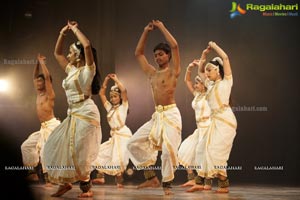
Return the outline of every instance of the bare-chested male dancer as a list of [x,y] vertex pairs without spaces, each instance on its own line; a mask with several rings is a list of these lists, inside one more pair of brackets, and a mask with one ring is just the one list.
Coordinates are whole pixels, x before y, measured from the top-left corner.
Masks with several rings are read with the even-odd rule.
[[[151,119],[138,129],[129,141],[128,145],[128,149],[130,153],[130,158],[134,164],[139,169],[144,169],[144,175],[147,180],[138,186],[138,188],[151,187],[157,187],[161,184],[154,171],[154,165],[157,159],[158,150],[162,151],[161,160],[162,185],[165,194],[167,195],[171,194],[171,184],[174,178],[175,167],[178,165],[177,153],[181,140],[181,131],[182,125],[180,113],[176,105],[174,96],[177,82],[180,72],[180,63],[179,50],[177,42],[173,36],[169,32],[166,28],[163,23],[158,20],[153,20],[145,27],[136,48],[135,55],[142,69],[150,80],[155,106],[155,111]],[[153,50],[156,64],[158,64],[158,68],[156,68],[149,63],[144,54],[145,43],[149,32],[153,31],[155,29],[160,30],[168,43],[159,43]],[[172,61],[172,65],[171,67],[170,61]]]
[[[25,140],[21,146],[21,148],[23,163],[26,166],[37,167],[40,161],[42,167],[43,173],[46,184],[46,186],[51,186],[47,178],[47,172],[44,163],[43,153],[44,145],[49,136],[56,126],[60,125],[60,121],[55,118],[54,113],[54,104],[55,94],[52,85],[51,77],[45,63],[46,59],[45,57],[38,54],[37,58],[38,62],[34,69],[33,78],[35,88],[37,93],[36,104],[37,115],[39,120],[41,124],[41,127],[39,131],[33,133]],[[31,176],[37,176],[35,171],[33,169]]]

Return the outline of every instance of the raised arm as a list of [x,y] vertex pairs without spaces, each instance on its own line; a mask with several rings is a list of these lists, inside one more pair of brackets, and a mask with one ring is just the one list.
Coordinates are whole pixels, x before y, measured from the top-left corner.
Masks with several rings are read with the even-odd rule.
[[[39,74],[40,63],[38,58],[37,63],[34,68],[33,75],[33,80],[34,82],[36,78],[37,78]],[[38,56],[39,58],[39,55]]]
[[158,28],[162,33],[169,44],[171,48],[172,58],[173,63],[174,65],[174,69],[176,77],[178,77],[180,73],[181,68],[180,66],[180,62],[179,49],[178,44],[176,40],[172,35],[167,29],[164,25],[163,23],[158,20],[153,20],[152,22],[154,26]]
[[144,29],[144,30],[138,42],[135,52],[135,56],[137,59],[142,69],[146,74],[147,76],[151,76],[154,72],[155,74],[155,68],[151,65],[149,64],[147,59],[146,58],[144,54],[145,46],[148,33],[154,29],[152,28],[154,28],[152,23],[149,23]]
[[227,76],[233,75],[232,74],[232,72],[228,56],[227,55],[215,42],[210,41],[209,44],[209,45],[211,48],[212,49],[221,57],[223,61],[224,75]]
[[202,51],[204,52],[202,52],[200,60],[199,59],[197,63],[198,67],[198,75],[199,75],[201,79],[205,81],[206,80],[205,71],[205,65],[207,57],[207,55],[211,50],[210,46],[206,46],[208,47]]
[[65,69],[68,63],[68,61],[64,55],[63,52],[63,46],[64,38],[66,35],[67,30],[68,32],[69,27],[70,26],[66,25],[61,30],[59,35],[55,46],[54,55],[59,64],[63,69],[65,72]]
[[48,95],[48,98],[53,99],[55,98],[55,94],[53,89],[51,80],[49,71],[48,70],[45,63],[46,57],[39,54],[38,55],[37,57],[39,65],[41,68],[42,74],[44,75],[45,81],[46,94]]
[[127,92],[126,88],[124,86],[119,80],[116,74],[112,74],[111,73],[110,78],[114,80],[114,81],[117,85],[121,92],[121,97],[124,102],[127,102],[128,101]]
[[83,46],[84,47],[85,59],[87,65],[90,66],[94,63],[94,60],[91,46],[90,42],[86,36],[80,31],[78,27],[78,23],[74,21],[68,21],[68,25],[73,32],[74,34]]
[[107,100],[106,95],[107,84],[110,78],[110,77],[111,76],[107,75],[104,80],[102,84],[101,88],[99,92],[99,95],[103,105],[105,104]]
[[185,79],[184,80],[189,91],[193,94],[194,92],[193,81],[192,83],[191,77],[191,73],[192,69],[196,66],[195,64],[195,60],[191,63],[190,63],[186,69]]

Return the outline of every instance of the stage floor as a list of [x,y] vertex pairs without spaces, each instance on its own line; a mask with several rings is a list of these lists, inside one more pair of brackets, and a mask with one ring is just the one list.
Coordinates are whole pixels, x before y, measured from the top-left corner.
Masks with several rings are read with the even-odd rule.
[[[94,185],[92,190],[94,194],[93,198],[86,198],[84,199],[105,200],[120,200],[118,199],[127,200],[158,200],[162,199],[195,200],[213,200],[217,199],[224,200],[233,200],[248,199],[263,200],[268,199],[277,200],[281,199],[296,200],[300,200],[300,187],[290,187],[268,186],[262,185],[264,186],[245,185],[230,186],[230,193],[226,194],[218,194],[213,191],[201,191],[190,193],[184,191],[188,188],[183,188],[175,184],[172,189],[175,194],[168,196],[163,195],[162,188],[158,188],[136,189],[136,185],[127,185],[122,189],[117,189],[115,185]],[[62,196],[58,198],[51,197],[50,195],[56,191],[58,187],[57,185],[50,187],[45,187],[42,185],[31,185],[30,187],[36,200],[45,200],[66,199],[70,200],[74,199],[78,199],[77,197],[81,192],[78,185],[73,185],[73,189],[69,191]]]

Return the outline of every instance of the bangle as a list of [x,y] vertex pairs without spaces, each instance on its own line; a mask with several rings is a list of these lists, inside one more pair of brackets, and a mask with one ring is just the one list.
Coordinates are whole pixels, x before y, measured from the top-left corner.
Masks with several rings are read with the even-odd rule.
[[105,89],[107,88],[107,86],[103,86],[102,84],[102,88]]
[[61,31],[60,31],[60,35],[65,36],[67,35],[63,32]]

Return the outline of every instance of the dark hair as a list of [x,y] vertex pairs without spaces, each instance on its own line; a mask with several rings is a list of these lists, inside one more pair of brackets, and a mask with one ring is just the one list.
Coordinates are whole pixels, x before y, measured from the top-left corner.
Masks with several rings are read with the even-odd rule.
[[101,78],[100,73],[97,66],[98,66],[97,54],[96,49],[92,47],[92,51],[94,59],[94,61],[96,68],[96,72],[92,82],[92,93],[93,95],[97,95],[99,93],[101,82]]
[[208,62],[214,65],[219,67],[219,72],[221,76],[222,80],[224,77],[224,70],[223,65],[222,65],[216,60],[214,61],[213,61]]
[[[97,57],[97,52],[95,48],[93,47],[91,47],[94,60],[94,61],[96,68],[96,73],[94,77],[92,82],[91,89],[93,95],[97,95],[99,92],[100,88],[101,78],[97,65],[98,62]],[[77,41],[75,44],[75,45],[80,51],[80,57],[81,55],[84,59],[85,58],[84,49],[83,45],[79,42],[81,41]]]
[[154,47],[153,52],[155,52],[157,50],[161,50],[165,52],[165,53],[169,55],[169,60],[172,58],[171,49],[168,43],[160,43],[158,44]]
[[[44,74],[40,74],[35,78],[39,79],[37,78],[42,78],[45,82],[45,78]],[[51,83],[52,83],[52,77],[53,76],[49,75]]]

